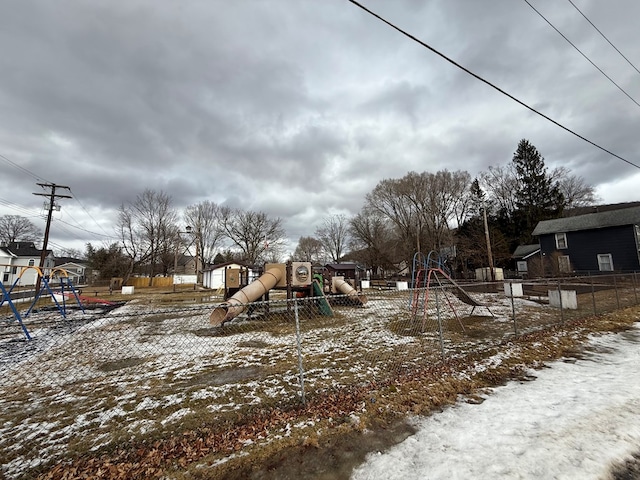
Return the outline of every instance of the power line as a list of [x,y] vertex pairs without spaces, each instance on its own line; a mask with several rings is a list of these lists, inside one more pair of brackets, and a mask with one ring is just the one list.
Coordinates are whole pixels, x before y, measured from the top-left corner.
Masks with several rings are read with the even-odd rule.
[[10,208],[26,215],[30,217],[40,217],[41,215],[37,213],[35,214],[34,215],[33,211],[21,206],[2,198],[0,198],[0,204],[6,206]]
[[78,226],[72,224],[61,219],[57,219],[57,223],[58,222],[68,225],[68,226],[82,231],[93,235],[99,237],[103,237],[111,239],[117,238],[115,236],[106,234],[102,234],[89,230],[78,225]]
[[618,53],[628,62],[631,67],[635,69],[638,74],[640,74],[640,70],[614,45],[593,23],[571,0],[567,0],[585,19]]
[[429,45],[370,10],[355,0],[347,0],[350,2],[410,39],[431,51],[445,60],[473,77],[489,86],[529,110],[571,134],[614,157],[640,170],[640,166],[616,154],[579,134],[546,115],[537,110],[475,73],[461,65]]
[[635,104],[640,108],[640,104],[632,97],[619,85],[610,77],[587,56],[558,29],[540,12],[527,0],[522,0],[528,5],[549,25],[565,40],[577,51],[593,66],[614,85]]
[[[0,198],[0,204],[17,211],[27,218],[41,218],[43,217],[42,213],[34,213],[33,211],[2,198]],[[78,221],[74,218],[77,224],[76,226],[62,219],[58,218],[55,223],[61,223],[73,228],[93,235],[96,237],[101,237],[109,239],[118,239],[113,235],[111,235],[106,232],[104,234],[92,231],[81,226]],[[60,228],[73,236],[73,232],[59,225]],[[49,206],[45,204],[45,210]],[[81,240],[80,236],[75,238]],[[36,194],[40,196],[44,194]]]
[[[67,222],[60,220],[59,221],[73,227],[99,237],[114,238],[113,235],[108,234],[100,224],[95,219],[79,200],[74,192],[72,192],[70,187],[62,187],[68,189],[72,196],[67,198],[74,198],[78,203],[82,209],[91,219],[104,233],[104,234],[93,232],[80,226],[79,222],[74,219],[79,226],[75,226]],[[12,161],[4,155],[0,154],[0,158],[13,167],[17,169],[39,181],[41,180],[41,177]],[[21,207],[6,200],[0,198],[0,204],[3,204],[9,207],[22,212],[27,212],[23,207]],[[54,183],[47,181],[48,186],[54,185]],[[38,215],[32,215],[30,211],[27,213],[31,216],[40,216]],[[35,194],[39,196],[43,194]]]
[[[7,163],[17,169],[39,181],[42,180],[46,180],[27,169],[17,164],[5,156],[1,154],[0,155],[0,159],[4,160]],[[53,182],[48,182],[51,183]]]
[[77,197],[77,196],[70,188],[70,193],[71,193],[73,197],[80,206],[82,209],[100,229],[104,232],[105,236],[112,238],[112,236],[107,233],[104,229],[95,219],[84,206]]

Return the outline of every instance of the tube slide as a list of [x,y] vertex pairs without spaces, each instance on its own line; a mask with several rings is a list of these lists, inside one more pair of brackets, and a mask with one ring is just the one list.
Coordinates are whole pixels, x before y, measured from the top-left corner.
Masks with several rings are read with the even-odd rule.
[[224,303],[214,309],[210,316],[210,324],[216,326],[220,326],[225,322],[230,320],[241,314],[247,308],[247,304],[251,303],[265,294],[279,282],[284,274],[283,269],[273,268],[268,270],[256,280],[237,292]]
[[353,288],[349,283],[345,281],[343,277],[333,277],[333,286],[340,292],[347,295],[350,299],[358,303],[358,304],[363,305],[367,302],[367,297],[363,295],[359,295],[356,289]]

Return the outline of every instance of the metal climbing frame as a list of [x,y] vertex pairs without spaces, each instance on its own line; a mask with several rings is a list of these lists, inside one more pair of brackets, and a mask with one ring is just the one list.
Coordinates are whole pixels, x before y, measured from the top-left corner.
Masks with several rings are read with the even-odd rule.
[[[411,297],[411,311],[413,318],[417,317],[420,311],[422,312],[424,330],[428,310],[429,294],[432,283],[436,283],[443,293],[446,301],[453,312],[463,332],[465,328],[457,314],[457,312],[450,300],[449,296],[444,288],[442,280],[446,279],[447,283],[454,285],[458,289],[462,290],[445,271],[445,267],[443,259],[437,252],[432,251],[426,256],[421,252],[414,253],[412,268],[412,282],[413,294]],[[467,297],[469,296],[464,292]]]
[[[84,314],[85,312],[84,307],[65,270],[58,268],[52,270],[51,276],[55,278],[57,276],[60,280],[60,293],[62,305],[60,303],[49,283],[49,278],[45,276],[39,267],[31,266],[27,267],[23,267],[18,277],[11,286],[8,291],[0,281],[0,289],[3,295],[0,306],[7,302],[15,318],[18,322],[28,341],[32,339],[23,321],[23,317],[25,318],[29,315],[44,291],[46,290],[50,295],[62,317],[66,319],[66,297],[65,288],[72,294]],[[31,304],[22,317],[19,311],[11,299],[11,293],[21,278],[24,272],[29,269],[35,269],[42,280],[40,290],[36,294]]]
[[44,291],[47,290],[63,318],[66,318],[66,302],[65,285],[73,296],[84,314],[85,312],[84,307],[66,272],[61,269],[55,269],[52,273],[53,276],[54,274],[64,272],[64,276],[60,276],[60,290],[61,304],[58,300],[54,292],[51,288],[48,280],[46,276],[42,276],[42,285],[39,292],[35,296],[31,305],[24,316],[27,317],[30,313]]
[[0,306],[7,302],[15,318],[18,322],[27,340],[31,340],[31,337],[27,329],[22,320],[22,318],[18,310],[15,306],[11,299],[10,294],[10,290],[14,287],[12,286],[8,292],[2,282],[0,280],[0,289],[2,292],[2,301],[0,301]]

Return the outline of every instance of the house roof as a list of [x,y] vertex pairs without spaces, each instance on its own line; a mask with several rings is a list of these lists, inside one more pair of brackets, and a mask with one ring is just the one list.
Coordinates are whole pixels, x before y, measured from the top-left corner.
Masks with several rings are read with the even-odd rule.
[[512,255],[512,258],[517,259],[521,258],[522,259],[526,259],[533,255],[538,253],[540,250],[540,244],[530,244],[528,245],[519,245],[516,249]]
[[542,221],[538,223],[532,233],[535,236],[563,232],[586,230],[627,225],[640,224],[640,206],[629,208],[609,211],[599,212],[576,216]]
[[602,212],[614,210],[617,210],[640,206],[640,200],[635,202],[627,202],[611,204],[605,204],[592,206],[578,207],[563,210],[563,217],[568,217],[588,214],[591,213]]
[[330,263],[325,265],[325,267],[334,270],[339,271],[354,270],[361,269],[363,268],[354,263]]
[[58,266],[71,263],[76,264],[76,265],[86,267],[87,265],[87,261],[73,257],[56,257],[55,261],[55,265]]
[[8,250],[8,247],[4,246],[0,246],[0,252],[4,252],[4,256],[11,257],[16,257],[16,255],[12,253],[12,252]]
[[65,269],[65,267],[74,267],[87,268],[87,265],[82,263],[71,262],[67,262],[57,265],[56,264],[56,268],[60,268]]
[[239,261],[228,261],[230,262],[226,262],[218,264],[212,265],[203,270],[207,271],[211,271],[216,270],[223,268],[225,268],[232,265],[236,265],[244,267],[250,269],[254,269],[255,267],[245,262]]
[[[9,244],[5,249],[18,257],[40,257],[41,253],[41,250],[36,248],[34,242],[15,242]],[[51,250],[47,250],[47,256],[53,252]]]

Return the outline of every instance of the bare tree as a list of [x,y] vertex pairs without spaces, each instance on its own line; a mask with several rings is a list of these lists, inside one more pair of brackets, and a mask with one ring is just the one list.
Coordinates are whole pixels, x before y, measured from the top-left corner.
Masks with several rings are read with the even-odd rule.
[[298,244],[293,254],[293,259],[297,261],[306,261],[316,263],[322,261],[324,255],[322,242],[318,238],[302,236],[299,240]]
[[285,255],[284,246],[279,242],[274,243],[270,243],[262,254],[260,258],[268,263],[282,263]]
[[367,208],[392,222],[402,246],[405,259],[409,258],[413,252],[419,251],[438,250],[449,245],[451,238],[451,226],[465,218],[468,213],[468,190],[471,180],[470,175],[463,171],[450,172],[446,170],[434,174],[427,172],[419,173],[411,172],[399,179],[386,179],[380,182],[367,197]]
[[122,245],[123,252],[127,259],[127,267],[123,275],[123,283],[126,283],[136,267],[148,258],[148,246],[144,244],[141,238],[141,234],[134,220],[132,209],[121,204],[118,214],[118,219],[116,225],[116,231]]
[[121,206],[118,219],[117,230],[124,249],[131,261],[130,266],[132,272],[135,266],[143,264],[148,266],[148,272],[150,277],[154,276],[159,265],[165,275],[173,264],[177,231],[177,213],[172,207],[172,200],[170,196],[161,191],[159,192],[147,189],[142,194],[138,195],[133,203]]
[[495,213],[508,218],[512,216],[516,209],[516,193],[518,189],[518,181],[514,164],[510,163],[505,166],[490,166],[487,171],[480,174],[480,182],[482,189],[487,193],[487,208],[492,207],[497,211]]
[[67,257],[80,260],[86,259],[86,253],[80,249],[74,248],[64,248],[56,252],[56,257]]
[[[422,225],[419,220],[415,203],[411,201],[409,190],[400,179],[384,179],[378,183],[374,189],[366,197],[366,208],[369,214],[373,214],[389,221],[393,226],[403,257],[407,258],[419,242],[417,240],[422,231]],[[418,175],[414,172],[407,174],[413,176]]]
[[559,184],[560,190],[564,198],[564,208],[569,209],[594,205],[598,200],[594,187],[587,184],[584,178],[570,173],[568,169],[564,167],[557,167],[552,170],[550,174],[551,179]]
[[428,206],[422,210],[431,240],[431,248],[439,251],[443,247],[451,244],[451,224],[460,225],[468,215],[469,189],[471,182],[471,175],[465,171],[450,172],[444,169],[433,174],[426,174],[427,180],[427,190]]
[[242,253],[243,259],[250,263],[257,263],[260,259],[264,260],[266,257],[273,258],[272,252],[279,252],[284,239],[285,234],[280,218],[271,218],[264,212],[247,211],[222,207],[219,212],[222,227],[226,236]]
[[344,254],[349,238],[349,223],[347,217],[343,213],[324,218],[322,226],[316,229],[315,233],[326,251],[334,262],[339,263]]
[[390,269],[398,260],[396,253],[396,243],[392,228],[389,221],[369,209],[365,208],[352,218],[350,222],[351,243],[350,244],[352,255],[372,270],[375,275],[383,274],[385,270]]
[[31,221],[24,217],[15,215],[5,215],[0,217],[0,242],[7,245],[19,241],[37,242],[41,239],[42,235],[40,231]]
[[221,220],[220,211],[220,206],[213,202],[209,201],[203,201],[203,202],[189,206],[185,210],[184,217],[186,223],[194,229],[195,241],[198,242],[198,249],[203,265],[208,265],[212,263],[224,237],[224,231]]

